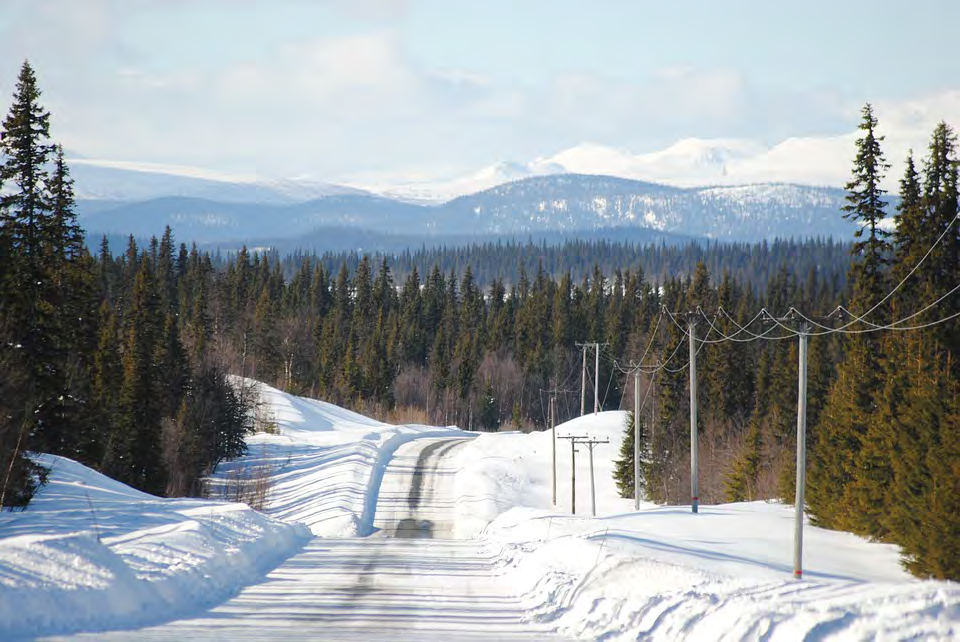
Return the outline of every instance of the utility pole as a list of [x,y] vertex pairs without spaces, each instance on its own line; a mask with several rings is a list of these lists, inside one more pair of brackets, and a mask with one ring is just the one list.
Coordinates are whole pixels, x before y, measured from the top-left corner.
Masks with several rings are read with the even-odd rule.
[[639,497],[640,493],[639,475],[640,467],[639,463],[640,457],[639,433],[640,411],[640,398],[639,369],[634,372],[634,395],[635,399],[634,412],[634,484],[634,488],[635,510],[639,511],[639,505],[640,501]]
[[581,416],[585,415],[586,381],[587,348],[593,347],[595,351],[594,399],[594,415],[599,411],[599,392],[598,388],[599,382],[599,350],[602,345],[608,345],[605,343],[591,342],[589,343],[576,343],[575,345],[579,347],[583,350],[582,380],[581,393]]
[[798,404],[797,429],[797,447],[795,513],[794,564],[793,574],[795,579],[802,579],[802,555],[805,481],[806,442],[806,409],[808,344],[810,328],[809,324],[805,323],[800,327],[799,342]]
[[576,445],[582,437],[568,435],[559,437],[561,439],[566,439],[570,441],[571,447],[571,514],[576,514],[576,467],[575,463]]
[[600,343],[594,343],[595,353],[595,365],[594,388],[594,414],[598,414],[599,404],[598,386],[599,382],[599,351]]
[[583,351],[582,379],[581,396],[581,416],[585,415],[585,405],[586,383],[586,360],[587,356],[586,349],[588,344],[582,344],[578,343],[577,345],[580,346]]
[[557,442],[555,421],[556,423],[555,405],[556,397],[551,395],[549,409],[552,438],[552,503],[554,507],[557,505],[557,471],[556,450]]
[[699,498],[698,483],[698,462],[697,409],[696,342],[695,330],[696,322],[696,315],[691,312],[688,316],[690,383],[690,435],[691,443],[690,447],[691,459],[691,507],[694,514],[698,513]]
[[590,457],[591,503],[591,512],[592,516],[596,517],[596,498],[595,485],[594,462],[593,452],[596,445],[603,443],[609,443],[609,438],[602,441],[588,438],[582,438],[576,442],[586,444],[589,450]]
[[[805,493],[806,441],[807,381],[808,344],[811,328],[809,319],[804,318],[797,332],[799,340],[797,433],[796,474],[795,505],[795,521],[793,575],[795,579],[802,579],[802,559]],[[791,309],[790,313],[785,317],[779,319],[767,318],[767,322],[797,321],[795,311]],[[826,321],[830,316],[821,318]]]

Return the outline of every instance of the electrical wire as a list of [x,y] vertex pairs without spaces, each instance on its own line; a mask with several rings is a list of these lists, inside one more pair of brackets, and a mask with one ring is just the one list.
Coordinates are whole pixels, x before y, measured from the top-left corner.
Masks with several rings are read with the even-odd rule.
[[[699,339],[695,340],[716,344],[722,343],[730,341],[742,343],[747,343],[762,339],[774,339],[777,337],[766,337],[768,333],[772,332],[774,328],[772,327],[760,335],[755,335],[745,329],[755,322],[758,318],[762,318],[766,311],[765,309],[761,309],[745,326],[741,327],[728,316],[728,319],[736,325],[739,329],[731,335],[728,335],[719,330],[704,311],[698,306],[697,310],[710,326],[712,330],[722,338],[717,340]],[[739,339],[735,337],[742,333],[747,333],[753,336],[747,339]],[[726,314],[722,307],[718,307],[718,313],[722,311]]]
[[[908,326],[904,324],[936,307],[960,289],[960,283],[922,309],[895,321],[882,325],[871,322],[865,319],[898,291],[926,260],[943,239],[956,221],[960,218],[958,213],[920,260],[900,282],[863,315],[857,315],[840,305],[826,317],[845,313],[853,318],[840,327],[827,326],[805,315],[793,306],[789,308],[788,315],[818,328],[821,332],[804,332],[791,327],[773,315],[764,307],[744,325],[740,325],[722,306],[718,306],[716,315],[722,315],[738,329],[730,335],[720,329],[699,305],[695,312],[707,322],[709,329],[704,337],[693,336],[693,340],[700,343],[693,357],[697,357],[705,344],[718,344],[730,341],[744,343],[760,340],[786,340],[802,335],[811,336],[823,336],[833,334],[861,334],[886,330],[899,331],[910,331],[932,327],[960,317],[960,312],[929,322]],[[661,311],[644,352],[637,363],[632,362],[625,368],[611,355],[602,354],[617,370],[624,374],[642,372],[652,376],[663,370],[672,373],[681,372],[689,366],[690,361],[677,368],[670,368],[668,364],[673,361],[683,344],[681,339],[665,361],[658,360],[655,366],[647,365],[643,362],[656,340],[656,333],[665,314],[684,336],[690,338],[690,331],[682,325],[665,305],[661,305]],[[748,329],[759,319],[771,323],[770,328],[759,334]],[[858,329],[848,329],[859,322],[869,327]],[[783,330],[786,334],[770,336],[777,329]],[[612,384],[611,375],[604,401]],[[711,333],[715,333],[719,339],[710,339]],[[737,338],[743,333],[749,338]]]
[[872,313],[881,305],[885,302],[916,272],[942,240],[960,217],[960,212],[951,219],[951,220],[937,239],[920,260],[900,282],[885,296],[866,312],[861,316],[852,315],[854,318],[847,324],[839,329],[844,329],[856,323],[864,320],[866,316]]
[[732,324],[738,328],[738,333],[741,331],[751,336],[751,341],[760,339],[769,340],[780,340],[794,337],[794,335],[782,336],[767,336],[776,329],[774,325],[761,334],[754,333],[746,328],[758,319],[762,320],[770,316],[769,312],[765,308],[761,308],[760,312],[745,326],[739,325],[722,307],[718,307],[718,312],[727,318]]

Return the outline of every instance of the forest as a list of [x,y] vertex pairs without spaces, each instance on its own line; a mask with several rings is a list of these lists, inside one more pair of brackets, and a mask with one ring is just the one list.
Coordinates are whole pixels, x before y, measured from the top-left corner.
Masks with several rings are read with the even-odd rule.
[[[574,242],[559,247],[513,244],[434,249],[391,256],[343,255],[281,257],[244,250],[223,257],[177,243],[169,227],[148,243],[112,249],[105,239],[93,253],[76,221],[69,168],[50,136],[50,114],[41,107],[33,70],[24,64],[0,142],[0,462],[3,506],[23,506],[43,476],[28,453],[47,452],[72,457],[136,488],[167,496],[196,494],[218,462],[242,454],[256,399],[237,377],[249,377],[294,393],[329,401],[388,421],[454,425],[470,430],[547,429],[547,400],[556,394],[560,422],[579,415],[581,386],[597,386],[602,409],[634,410],[633,371],[639,375],[644,409],[632,414],[618,481],[632,493],[632,439],[643,439],[643,490],[652,501],[678,505],[689,501],[688,321],[697,320],[701,502],[792,498],[796,441],[798,311],[824,328],[810,336],[808,375],[809,512],[817,524],[901,544],[908,569],[921,576],[960,578],[960,365],[960,296],[956,134],[944,123],[936,129],[918,169],[911,157],[904,169],[897,211],[887,212],[880,180],[887,168],[871,108],[865,108],[844,214],[862,225],[852,244],[818,240],[785,240],[755,245],[692,244],[681,248]],[[597,380],[581,381],[583,342],[601,344]]]

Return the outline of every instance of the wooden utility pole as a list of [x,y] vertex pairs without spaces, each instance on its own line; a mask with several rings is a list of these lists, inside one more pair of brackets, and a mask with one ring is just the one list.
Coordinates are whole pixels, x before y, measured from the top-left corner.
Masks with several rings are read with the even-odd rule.
[[578,343],[577,345],[580,346],[583,351],[582,370],[581,404],[581,416],[585,415],[585,405],[586,383],[586,359],[587,357],[586,348],[588,344],[582,344]]
[[[799,341],[798,376],[797,446],[796,462],[795,517],[795,525],[793,555],[793,575],[795,579],[802,579],[802,561],[805,495],[806,441],[807,387],[808,344],[811,328],[810,319],[804,317],[797,332]],[[781,324],[785,321],[797,321],[796,315],[793,310],[787,316],[779,319],[769,318],[764,321]],[[820,318],[827,321],[830,316]]]
[[566,439],[570,441],[571,449],[571,514],[576,514],[576,467],[575,463],[576,445],[582,437],[568,435],[566,436],[557,437],[560,439]]
[[690,464],[691,478],[691,507],[693,513],[698,513],[699,498],[698,483],[698,454],[697,415],[697,387],[696,358],[697,354],[695,329],[696,323],[696,316],[691,312],[688,318],[690,385],[690,446],[691,460]]
[[609,443],[609,438],[601,441],[588,438],[582,438],[576,443],[582,443],[588,446],[590,456],[591,502],[591,512],[592,516],[596,516],[596,498],[595,485],[594,462],[593,452],[596,445],[603,443]]
[[640,398],[639,369],[634,372],[634,396],[635,398],[634,411],[634,498],[635,510],[639,510],[640,496],[639,490],[640,488],[639,480],[640,466],[639,424],[640,420]]
[[594,388],[594,414],[597,414],[599,409],[599,395],[598,391],[599,379],[599,351],[600,343],[594,343],[595,353],[595,365]]
[[599,351],[601,346],[607,343],[601,344],[597,342],[592,342],[588,343],[576,343],[575,345],[583,349],[582,372],[581,401],[581,416],[585,415],[586,380],[587,349],[592,347],[595,351],[594,397],[594,414],[598,413],[600,404],[599,399]]
[[802,555],[803,533],[805,477],[806,447],[806,413],[807,371],[808,345],[810,326],[806,323],[801,326],[799,337],[798,407],[797,426],[797,436],[795,510],[794,567],[793,574],[796,579],[802,579]]
[[557,472],[556,449],[557,443],[556,428],[555,424],[556,420],[555,405],[556,397],[551,394],[549,410],[552,439],[552,502],[553,506],[557,506]]

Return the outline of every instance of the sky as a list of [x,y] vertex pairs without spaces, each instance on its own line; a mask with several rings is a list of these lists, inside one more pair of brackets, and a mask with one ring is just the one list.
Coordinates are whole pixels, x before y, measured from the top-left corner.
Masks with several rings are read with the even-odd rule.
[[196,166],[237,174],[334,180],[381,176],[418,178],[455,175],[503,160],[527,162],[585,142],[636,152],[652,152],[683,138],[745,138],[770,146],[795,137],[833,137],[855,130],[863,103],[874,103],[882,126],[930,131],[939,120],[960,125],[960,59],[953,46],[960,17],[960,2],[949,0],[810,0],[794,3],[741,0],[665,2],[617,0],[0,0],[0,107],[6,112],[22,60],[28,59],[37,72],[45,106],[52,112],[53,134],[71,153],[89,158]]

